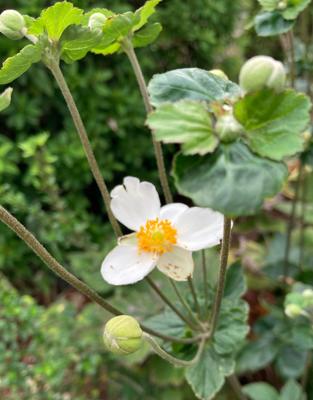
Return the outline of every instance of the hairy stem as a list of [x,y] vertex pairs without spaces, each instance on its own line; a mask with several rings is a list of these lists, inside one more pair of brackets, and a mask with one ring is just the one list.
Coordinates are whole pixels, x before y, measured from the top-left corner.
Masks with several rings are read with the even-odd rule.
[[220,257],[220,263],[218,283],[214,302],[213,307],[212,317],[210,323],[210,338],[212,338],[214,334],[218,321],[221,306],[224,292],[227,268],[229,251],[231,243],[231,219],[224,217],[224,229],[222,245]]
[[122,235],[122,231],[118,222],[115,218],[110,207],[110,201],[111,201],[109,192],[101,173],[93,151],[83,122],[73,97],[61,70],[58,62],[55,61],[50,63],[48,67],[51,71],[61,91],[71,115],[74,124],[81,141],[83,147],[91,170],[99,189],[106,208],[107,213],[111,224],[116,236],[118,237]]
[[208,281],[207,267],[206,263],[205,250],[202,250],[202,254],[201,252],[202,258],[202,268],[203,278],[204,296],[204,318],[206,319],[207,317],[209,300]]
[[234,392],[239,400],[248,400],[242,391],[242,387],[236,375],[232,375],[227,378],[228,382],[232,388]]
[[[127,38],[123,43],[123,49],[127,56],[131,64],[138,83],[139,87],[143,100],[147,114],[148,114],[154,110],[150,102],[149,96],[145,80],[143,74],[142,70],[137,57],[132,44]],[[166,171],[161,143],[156,140],[152,131],[152,138],[159,174],[161,184],[165,198],[167,203],[171,203],[173,200],[168,180]]]
[[160,347],[156,340],[149,335],[148,335],[144,333],[143,335],[143,339],[150,345],[155,352],[157,354],[162,358],[172,364],[178,367],[188,367],[196,364],[199,360],[204,349],[205,342],[205,338],[202,339],[199,345],[197,352],[195,356],[192,360],[188,361],[176,358],[165,351]]
[[301,205],[300,214],[301,212],[300,221],[300,238],[299,242],[300,246],[299,265],[299,270],[303,270],[304,259],[305,253],[305,221],[306,205],[307,185],[304,174],[302,174],[301,185],[301,200],[300,207]]
[[196,311],[199,318],[201,317],[201,313],[200,306],[198,300],[196,291],[194,286],[193,279],[191,276],[188,279],[188,283],[190,290],[191,293],[194,301]]

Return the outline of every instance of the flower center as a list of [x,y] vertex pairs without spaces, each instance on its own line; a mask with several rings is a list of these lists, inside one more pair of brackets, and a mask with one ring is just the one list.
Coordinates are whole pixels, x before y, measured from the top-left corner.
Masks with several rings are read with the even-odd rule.
[[139,251],[152,252],[160,255],[165,253],[171,251],[172,247],[177,243],[177,231],[172,225],[170,221],[166,220],[159,220],[158,218],[154,220],[148,220],[144,226],[141,226],[139,232],[137,233],[138,245]]

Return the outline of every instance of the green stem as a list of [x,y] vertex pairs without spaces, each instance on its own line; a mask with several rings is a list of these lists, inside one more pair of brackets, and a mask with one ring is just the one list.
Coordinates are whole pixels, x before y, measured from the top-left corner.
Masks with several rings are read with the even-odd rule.
[[295,58],[294,41],[294,37],[293,30],[291,30],[287,33],[289,41],[290,62],[290,74],[291,86],[294,87],[295,87],[296,75],[296,65]]
[[180,319],[184,321],[191,329],[196,330],[197,328],[187,317],[183,315],[180,311],[171,301],[160,289],[153,281],[148,275],[145,279],[150,286],[158,295],[163,301],[166,304],[178,315]]
[[190,276],[188,279],[188,283],[194,302],[196,311],[199,318],[200,318],[201,314],[200,306],[198,300],[197,295],[193,282],[193,278]]
[[203,276],[204,294],[204,317],[206,320],[209,304],[209,298],[208,283],[208,279],[207,268],[206,263],[205,250],[202,250],[202,270]]
[[91,170],[99,189],[103,199],[110,222],[117,237],[122,236],[122,231],[120,226],[113,214],[110,207],[111,198],[108,189],[104,180],[97,162],[84,125],[70,90],[57,61],[51,61],[48,66],[58,85],[67,105],[83,147]]
[[169,279],[169,281],[175,292],[179,300],[188,313],[190,317],[195,323],[197,325],[199,325],[200,321],[198,319],[193,313],[190,307],[185,299],[184,299],[179,290],[176,283],[171,279]]
[[[130,40],[126,38],[122,45],[124,51],[128,57],[131,64],[138,83],[139,87],[143,100],[147,114],[148,114],[154,110],[150,102],[149,96],[144,76],[140,65],[132,44]],[[160,180],[166,202],[169,203],[173,202],[172,194],[171,193],[166,171],[161,143],[155,139],[153,131],[152,134],[152,140],[158,168]]]
[[232,375],[227,378],[227,379],[234,392],[239,400],[246,400],[246,397],[242,391],[242,387],[236,375]]
[[172,364],[178,367],[189,367],[196,364],[199,360],[203,352],[205,344],[205,338],[202,338],[195,356],[192,360],[188,361],[176,358],[171,355],[162,349],[154,338],[151,337],[151,336],[144,333],[143,335],[143,339],[152,347],[156,354],[157,354],[162,358]]
[[[310,371],[312,364],[312,352],[310,351],[307,356],[306,364],[305,367],[301,380],[301,386],[303,390],[304,394],[306,391],[306,387],[308,383]],[[296,400],[302,400],[302,398],[298,399]]]
[[307,185],[306,183],[304,174],[301,175],[303,175],[301,181],[301,201],[300,206],[301,204],[301,209],[300,214],[301,212],[300,221],[300,247],[299,266],[299,270],[303,270],[305,251],[305,221],[306,205]]
[[291,241],[292,230],[293,230],[296,212],[297,205],[299,197],[300,189],[300,185],[302,177],[303,164],[301,162],[295,188],[295,193],[294,197],[292,201],[292,206],[290,218],[289,218],[287,226],[286,240],[286,244],[284,258],[284,278],[285,282],[288,277],[289,273],[289,260]]
[[231,221],[228,217],[224,217],[224,229],[223,238],[220,257],[220,263],[218,283],[213,308],[212,317],[210,323],[210,338],[212,338],[214,334],[218,321],[221,306],[224,292],[226,275],[227,270],[228,258],[231,241]]

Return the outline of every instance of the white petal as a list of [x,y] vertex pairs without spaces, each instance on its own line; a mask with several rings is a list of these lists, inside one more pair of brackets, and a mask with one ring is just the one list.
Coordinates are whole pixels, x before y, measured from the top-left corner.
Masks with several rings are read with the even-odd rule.
[[184,204],[180,203],[172,203],[162,207],[160,213],[160,219],[166,219],[172,222],[173,223],[175,223],[178,218],[184,211],[188,209],[188,206]]
[[137,247],[128,245],[122,245],[116,247],[107,255],[102,264],[101,273],[104,280],[113,285],[124,285],[136,283],[141,280],[153,270],[156,264],[157,258],[151,253],[139,253]]
[[157,263],[157,266],[159,270],[171,278],[177,281],[186,281],[190,275],[192,276],[194,268],[194,264],[191,252],[177,246],[175,246],[171,252],[166,253],[162,255]]
[[118,245],[126,245],[130,246],[137,247],[137,243],[138,243],[136,235],[137,235],[136,233],[132,233],[132,234],[125,235],[118,238]]
[[140,182],[137,178],[131,177],[126,177],[124,180],[124,186],[117,186],[111,193],[112,198],[111,205],[112,212],[120,222],[133,231],[138,231],[141,225],[145,225],[146,221],[150,219],[154,219],[158,217],[160,212],[160,201],[159,196],[154,185],[148,182]]
[[178,245],[188,250],[193,251],[201,250],[202,249],[212,247],[219,244],[223,236],[223,230],[224,218],[222,214],[207,208],[192,207],[190,208],[180,215],[175,225],[178,233],[177,242]]

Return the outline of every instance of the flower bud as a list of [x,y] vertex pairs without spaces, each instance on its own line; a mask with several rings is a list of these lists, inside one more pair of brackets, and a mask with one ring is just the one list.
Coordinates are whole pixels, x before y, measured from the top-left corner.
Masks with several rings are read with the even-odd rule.
[[97,29],[102,30],[105,22],[106,22],[107,18],[104,14],[100,13],[93,13],[89,19],[88,26],[91,30],[95,30]]
[[288,5],[286,0],[281,0],[283,1],[279,1],[278,6],[277,5],[278,10],[284,10],[286,9]]
[[12,94],[13,90],[11,87],[8,87],[0,96],[0,112],[6,109],[10,105],[11,101]]
[[0,32],[7,37],[12,40],[16,40],[20,39],[24,37],[24,35],[22,32],[23,28],[25,28],[26,24],[23,16],[18,12],[14,10],[4,10],[0,15]]
[[285,308],[285,314],[290,318],[294,318],[298,317],[303,314],[303,311],[300,306],[299,306],[295,304],[288,304]]
[[116,354],[122,355],[126,355],[131,354],[139,350],[142,344],[142,335],[143,333],[139,324],[133,317],[125,315],[121,315],[113,318],[108,321],[105,326],[104,333],[103,337],[105,345],[108,350]]
[[306,289],[302,292],[302,296],[309,300],[311,300],[312,299],[313,301],[313,290],[311,289]]
[[216,131],[222,142],[227,142],[225,143],[231,142],[237,139],[243,132],[243,128],[241,124],[236,120],[232,114],[225,114],[218,118],[218,119],[215,126],[216,130]]
[[208,72],[210,73],[221,78],[226,79],[224,80],[229,80],[228,76],[221,70],[219,69],[213,69]]
[[259,90],[266,87],[273,89],[278,92],[283,90],[285,85],[286,77],[286,73],[283,65],[281,62],[277,61],[270,57],[266,56],[257,56],[252,58],[245,63],[241,69],[239,78],[240,86],[247,92],[251,92]]

